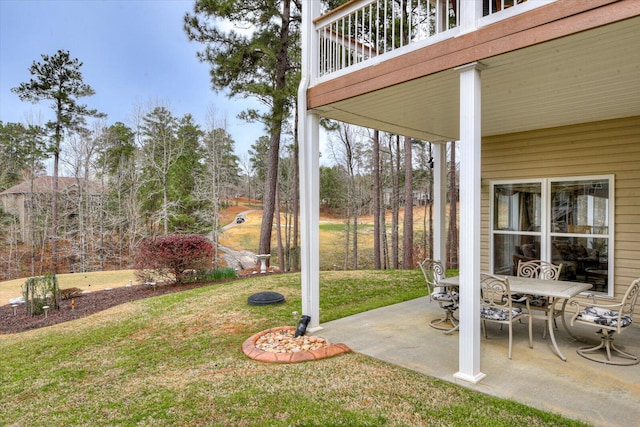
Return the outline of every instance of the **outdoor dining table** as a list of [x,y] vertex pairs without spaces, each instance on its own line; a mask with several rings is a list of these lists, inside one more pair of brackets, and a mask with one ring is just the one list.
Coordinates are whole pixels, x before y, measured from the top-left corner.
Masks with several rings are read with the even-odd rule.
[[[563,327],[572,338],[576,338],[569,330],[567,326],[564,314],[565,308],[569,299],[591,288],[592,284],[588,283],[532,278],[528,278],[513,276],[507,276],[509,280],[510,289],[513,294],[524,294],[547,297],[549,302],[542,318],[547,321],[548,331],[555,352],[561,360],[566,361],[566,357],[562,353],[557,345],[554,332],[554,319],[558,314],[562,318]],[[440,280],[441,286],[459,286],[459,276],[454,276],[445,278]],[[556,309],[556,303],[563,300],[560,311]]]

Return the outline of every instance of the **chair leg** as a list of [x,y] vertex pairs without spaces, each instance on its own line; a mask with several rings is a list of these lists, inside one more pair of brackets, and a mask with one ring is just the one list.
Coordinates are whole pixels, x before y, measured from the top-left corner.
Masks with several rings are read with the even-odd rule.
[[511,359],[512,359],[512,341],[513,331],[512,333],[513,328],[513,324],[511,321],[508,326],[509,326],[509,349],[508,358]]
[[[613,332],[606,330],[601,330],[598,332],[601,336],[601,340],[599,344],[593,347],[585,346],[577,349],[577,353],[584,358],[600,363],[623,366],[631,366],[639,363],[640,359],[636,356],[621,350],[613,344]],[[595,354],[603,352],[600,350],[604,350],[606,359],[600,357],[596,357]],[[612,354],[618,357],[616,359],[612,358]]]
[[[554,309],[550,314],[553,320],[553,321],[554,326],[557,330],[558,328],[556,320],[556,312]],[[548,319],[545,319],[545,327],[543,331],[543,338],[546,339],[548,326]]]
[[436,329],[443,330],[448,330],[455,326],[450,320],[447,316],[442,318],[434,319],[429,322],[430,326]]
[[458,325],[457,320],[453,315],[453,310],[449,308],[445,308],[445,316],[441,318],[432,320],[429,322],[430,326],[436,329],[446,331],[445,333],[450,333],[457,329]]

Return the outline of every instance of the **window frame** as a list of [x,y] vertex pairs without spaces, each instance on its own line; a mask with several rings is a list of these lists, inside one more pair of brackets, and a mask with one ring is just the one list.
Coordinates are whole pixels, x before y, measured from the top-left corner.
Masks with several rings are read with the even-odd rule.
[[[551,246],[553,237],[592,238],[598,238],[607,239],[607,253],[602,255],[607,256],[608,269],[607,292],[589,291],[587,293],[595,293],[601,296],[613,298],[615,291],[614,273],[615,219],[615,174],[607,175],[587,175],[552,177],[541,177],[526,179],[500,180],[490,180],[489,185],[489,259],[490,271],[494,273],[495,244],[496,236],[517,235],[536,236],[540,241],[540,258],[547,261],[551,261],[552,255]],[[552,232],[551,221],[551,191],[552,183],[580,181],[592,181],[595,180],[607,180],[609,185],[607,208],[608,212],[607,227],[607,234],[556,232]],[[539,184],[541,193],[541,218],[540,231],[502,230],[495,228],[495,187],[502,185],[516,185],[518,184]]]

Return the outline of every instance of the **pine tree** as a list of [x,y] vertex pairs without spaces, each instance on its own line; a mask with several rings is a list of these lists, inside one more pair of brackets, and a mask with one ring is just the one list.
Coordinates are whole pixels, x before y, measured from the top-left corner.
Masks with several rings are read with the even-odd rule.
[[[281,137],[284,123],[295,103],[296,92],[299,81],[299,10],[291,10],[291,1],[271,0],[240,0],[231,2],[226,0],[197,0],[194,6],[194,13],[185,15],[185,29],[189,39],[204,44],[204,51],[199,53],[200,60],[210,63],[212,84],[215,90],[228,90],[230,97],[256,97],[269,109],[264,114],[254,110],[245,111],[241,116],[245,119],[264,123],[269,135],[269,144],[263,204],[264,210],[260,234],[259,253],[271,253],[271,238],[275,207]],[[230,30],[226,32],[219,22],[229,22],[248,31]]]
[[76,58],[72,59],[68,51],[59,50],[54,56],[42,55],[42,62],[34,61],[29,70],[32,77],[29,82],[21,83],[18,87],[12,88],[12,92],[16,93],[21,100],[36,103],[45,100],[51,101],[51,106],[55,113],[55,119],[46,124],[51,136],[49,151],[53,154],[54,160],[52,199],[52,233],[51,237],[52,267],[53,272],[57,273],[58,265],[57,240],[58,236],[58,179],[61,144],[65,134],[80,131],[86,124],[86,117],[100,117],[105,116],[94,109],[89,109],[86,105],[78,103],[78,99],[94,95],[94,90],[84,82],[80,69],[83,64]]

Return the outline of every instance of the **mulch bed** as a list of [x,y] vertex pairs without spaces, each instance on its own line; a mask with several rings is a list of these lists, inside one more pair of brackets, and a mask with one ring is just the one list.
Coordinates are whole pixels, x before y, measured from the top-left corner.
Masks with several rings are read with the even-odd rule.
[[44,314],[32,316],[26,314],[25,304],[19,304],[16,309],[16,315],[14,315],[14,308],[9,304],[0,306],[0,334],[11,334],[56,324],[84,317],[124,303],[141,299],[210,285],[212,283],[192,283],[180,285],[156,285],[155,289],[148,285],[136,285],[128,287],[120,287],[109,290],[95,291],[74,298],[74,308],[71,309],[71,299],[61,301],[59,310],[49,309],[46,318]]

